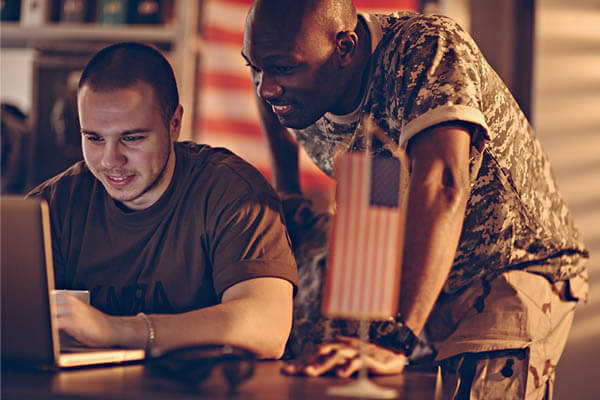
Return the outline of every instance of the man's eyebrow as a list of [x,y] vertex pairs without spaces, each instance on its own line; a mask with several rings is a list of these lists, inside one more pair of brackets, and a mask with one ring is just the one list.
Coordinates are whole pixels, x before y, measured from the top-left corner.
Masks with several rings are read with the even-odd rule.
[[140,133],[147,133],[152,131],[152,129],[146,128],[139,128],[137,129],[130,130],[122,132],[121,131],[121,136],[123,136]]
[[[121,132],[120,135],[124,136],[141,133],[147,133],[152,131],[151,129],[147,128],[137,128],[139,129],[134,129]],[[81,129],[81,133],[86,135],[103,136],[95,132],[83,129]]]

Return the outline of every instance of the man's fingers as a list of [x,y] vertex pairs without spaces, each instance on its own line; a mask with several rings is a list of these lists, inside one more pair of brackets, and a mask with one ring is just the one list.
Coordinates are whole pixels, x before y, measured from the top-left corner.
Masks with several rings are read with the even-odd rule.
[[358,352],[359,348],[342,342],[333,342],[320,345],[316,352],[321,356],[326,356],[335,352],[343,355],[347,357],[353,357]]
[[293,375],[301,373],[301,372],[305,365],[311,363],[312,353],[307,355],[303,355],[296,359],[288,362],[282,367],[282,372],[287,373],[285,374]]
[[360,339],[356,337],[342,336],[337,336],[334,338],[334,342],[336,342],[351,346],[358,348],[360,344]]
[[293,363],[289,362],[291,363],[287,363],[282,367],[281,371],[286,374],[290,375],[294,375],[297,374],[299,369],[297,364]]
[[346,365],[338,367],[336,371],[337,376],[341,378],[347,378],[351,376],[360,369],[362,365],[362,361],[357,355],[357,357],[350,359]]
[[306,366],[303,371],[306,375],[314,377],[322,375],[330,371],[340,365],[346,364],[348,360],[353,358],[356,356],[356,352],[351,349],[339,349],[339,350],[331,354],[326,357],[321,358],[316,362]]
[[292,375],[299,374],[303,373],[306,366],[315,364],[319,364],[325,361],[326,358],[330,357],[335,350],[336,352],[335,348],[329,347],[323,350],[322,345],[315,351],[312,351],[308,353],[302,355],[298,358],[287,363],[282,368],[282,372]]
[[367,344],[367,353],[362,361],[359,357],[359,349],[360,339],[351,337],[337,337],[335,342],[322,344],[315,351],[302,356],[298,359],[289,363],[282,368],[282,372],[292,375],[302,374],[313,377],[319,376],[334,370],[339,377],[348,377],[355,373],[361,366],[363,362],[368,369],[375,374],[384,375],[400,374],[403,370],[405,365],[405,357],[372,344]]
[[368,369],[373,373],[380,375],[393,375],[398,374],[402,372],[405,366],[406,362],[406,358],[401,355],[397,355],[393,357],[386,357],[382,360],[383,359],[377,359],[370,356],[365,357],[364,361]]
[[302,374],[313,377],[322,375],[336,368],[340,365],[344,365],[357,356],[357,350],[344,344],[336,343],[328,343],[320,346],[315,352],[304,355],[298,359],[287,364],[282,367],[282,372],[287,374],[294,375]]

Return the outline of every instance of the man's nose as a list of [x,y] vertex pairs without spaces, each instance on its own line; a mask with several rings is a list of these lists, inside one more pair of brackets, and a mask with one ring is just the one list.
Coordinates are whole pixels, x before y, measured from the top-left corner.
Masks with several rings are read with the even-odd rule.
[[275,99],[279,97],[283,94],[283,88],[277,81],[274,77],[261,71],[258,78],[257,90],[258,96],[265,100],[270,100]]
[[104,147],[103,155],[101,163],[103,168],[110,169],[122,166],[126,162],[126,158],[122,152],[120,148],[120,143],[106,143]]

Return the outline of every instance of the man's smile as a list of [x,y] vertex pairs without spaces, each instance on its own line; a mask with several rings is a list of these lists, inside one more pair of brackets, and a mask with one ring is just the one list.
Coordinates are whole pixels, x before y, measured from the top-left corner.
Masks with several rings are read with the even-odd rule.
[[129,184],[134,179],[135,175],[131,174],[121,175],[113,175],[105,174],[106,180],[110,185],[117,188],[121,188]]
[[275,114],[279,116],[282,116],[288,114],[293,111],[293,106],[289,104],[285,104],[287,105],[272,105],[272,109]]

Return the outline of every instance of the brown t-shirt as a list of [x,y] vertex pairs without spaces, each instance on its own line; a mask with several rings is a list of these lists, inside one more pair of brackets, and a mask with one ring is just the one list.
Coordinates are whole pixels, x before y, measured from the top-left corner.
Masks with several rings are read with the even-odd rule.
[[50,203],[56,288],[87,289],[91,290],[91,303],[102,311],[115,315],[132,315],[139,312],[156,313],[179,313],[217,304],[226,288],[242,281],[258,277],[278,277],[297,284],[297,271],[280,210],[280,202],[275,192],[258,171],[227,150],[187,142],[175,144],[176,164],[173,180],[160,199],[148,209],[126,212],[117,205],[91,173],[82,160],[64,172],[35,188],[29,195],[43,197]]

